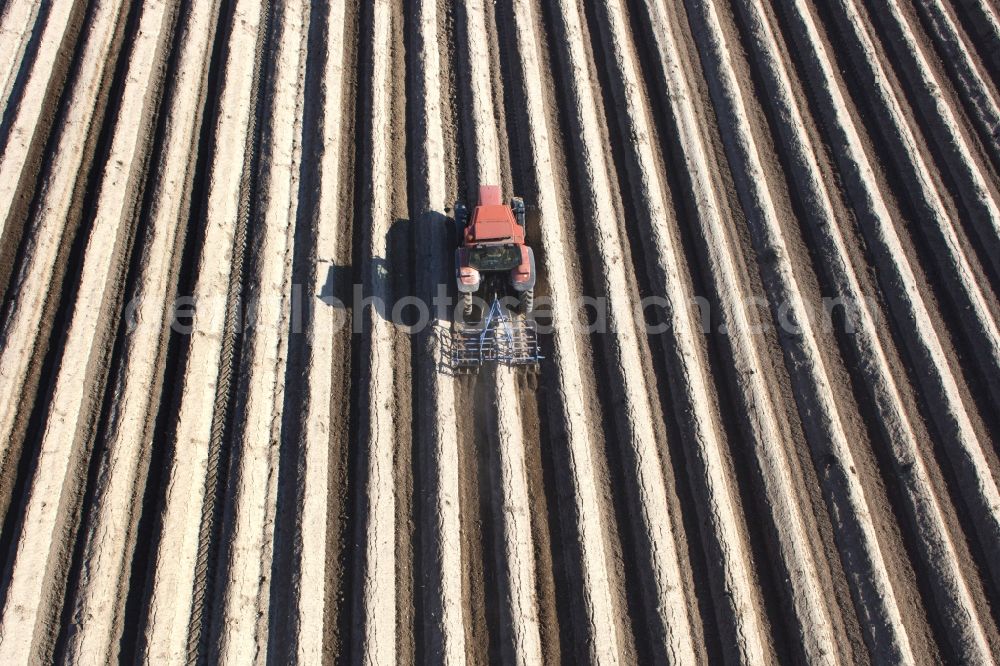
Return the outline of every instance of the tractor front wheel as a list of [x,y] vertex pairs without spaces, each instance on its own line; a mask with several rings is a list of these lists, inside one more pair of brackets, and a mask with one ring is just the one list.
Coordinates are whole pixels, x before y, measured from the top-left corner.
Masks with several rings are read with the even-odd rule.
[[464,293],[462,296],[463,310],[464,317],[466,320],[472,315],[473,309],[473,293]]
[[510,200],[510,205],[516,221],[522,228],[525,227],[525,206],[522,198],[516,197]]

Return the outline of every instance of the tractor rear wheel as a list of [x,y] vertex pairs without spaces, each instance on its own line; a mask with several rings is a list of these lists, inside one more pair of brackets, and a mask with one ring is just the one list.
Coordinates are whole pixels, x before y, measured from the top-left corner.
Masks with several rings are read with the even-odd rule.
[[530,289],[520,293],[520,309],[522,313],[526,315],[531,313],[533,309],[533,290]]
[[465,231],[468,221],[468,215],[467,210],[464,204],[460,202],[456,202],[454,208],[453,216],[454,220],[456,239],[458,243],[461,243],[464,237]]

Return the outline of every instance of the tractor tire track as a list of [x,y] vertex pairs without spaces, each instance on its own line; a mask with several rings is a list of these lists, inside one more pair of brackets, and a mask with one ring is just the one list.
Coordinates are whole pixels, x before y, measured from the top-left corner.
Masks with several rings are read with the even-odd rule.
[[[209,170],[203,241],[193,299],[196,304],[185,361],[189,371],[179,392],[176,422],[172,427],[173,453],[163,496],[155,565],[151,582],[141,651],[143,659],[180,661],[188,658],[190,641],[196,655],[199,648],[206,581],[203,528],[206,500],[211,504],[220,443],[215,429],[217,394],[229,392],[229,356],[234,352],[225,337],[233,335],[232,308],[237,306],[231,288],[234,270],[241,273],[240,237],[245,233],[245,224],[240,224],[242,193],[253,140],[253,88],[257,67],[256,58],[245,58],[246,53],[258,53],[260,27],[266,25],[265,10],[255,3],[241,2],[233,8],[224,69],[227,84],[219,103],[213,135],[215,157]],[[218,248],[233,248],[233,252],[220,252]]]
[[253,225],[259,235],[253,240],[255,266],[245,304],[250,330],[243,348],[241,391],[244,401],[239,419],[238,435],[244,444],[238,452],[229,494],[231,501],[223,524],[227,535],[227,562],[220,579],[222,586],[222,612],[213,642],[213,658],[237,664],[263,660],[267,652],[269,594],[275,521],[277,458],[289,333],[291,326],[291,268],[294,224],[297,216],[301,125],[303,52],[308,25],[303,7],[294,2],[274,5],[276,53],[268,81],[267,123],[263,129],[263,154],[259,179],[261,190],[259,218]]

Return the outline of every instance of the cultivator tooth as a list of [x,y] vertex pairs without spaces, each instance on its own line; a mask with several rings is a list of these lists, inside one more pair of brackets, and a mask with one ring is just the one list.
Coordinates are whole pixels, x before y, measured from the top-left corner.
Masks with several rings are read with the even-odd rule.
[[536,366],[542,358],[538,347],[537,331],[534,320],[523,316],[513,315],[503,307],[498,299],[494,300],[479,324],[469,327],[458,322],[452,327],[451,364],[454,369],[474,370],[484,364],[491,363],[513,366]]

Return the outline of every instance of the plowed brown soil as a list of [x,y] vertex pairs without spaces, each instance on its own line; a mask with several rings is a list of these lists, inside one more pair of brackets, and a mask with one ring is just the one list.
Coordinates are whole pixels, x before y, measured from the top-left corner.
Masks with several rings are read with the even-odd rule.
[[[1000,26],[993,0],[317,0],[5,1],[0,14],[0,662],[458,663],[993,663],[1000,651]],[[472,200],[483,183],[529,203],[528,237],[539,263],[538,295],[552,312],[536,372],[500,366],[458,376],[447,364],[451,311],[433,311],[439,285],[453,295],[453,202]],[[432,307],[426,327],[404,307],[413,296]]]

